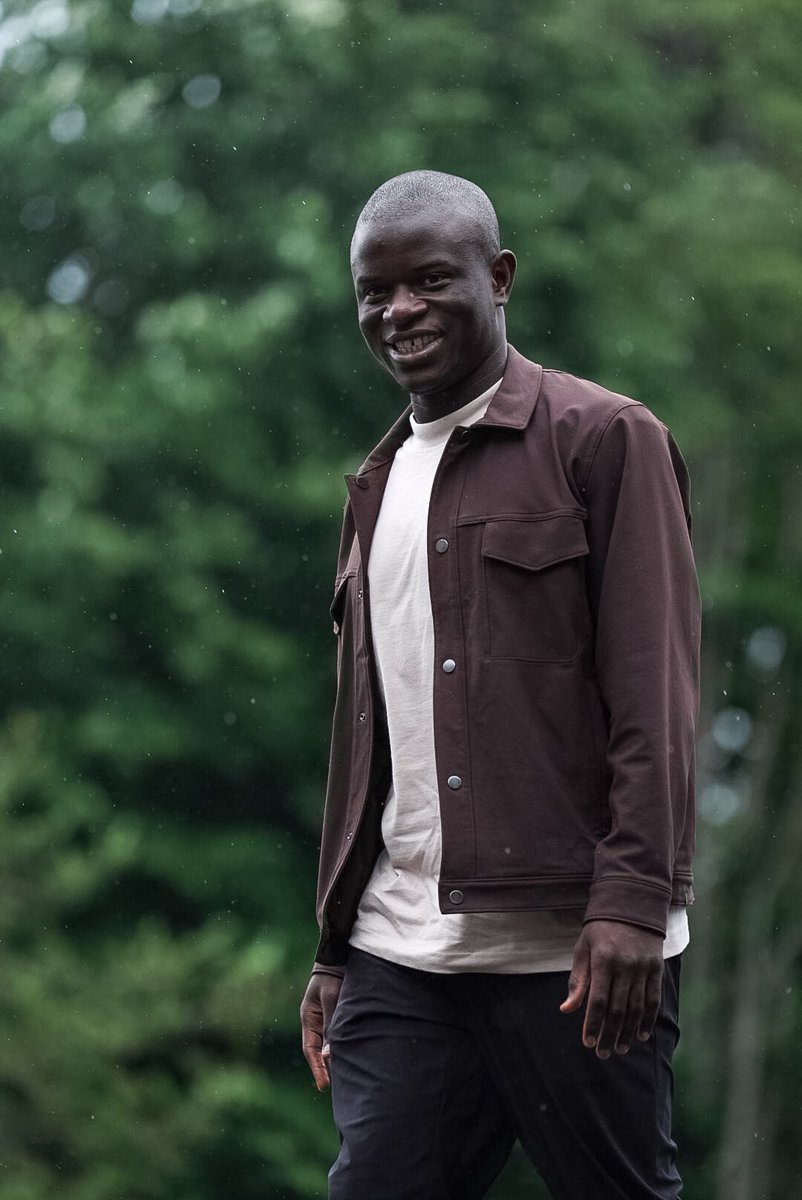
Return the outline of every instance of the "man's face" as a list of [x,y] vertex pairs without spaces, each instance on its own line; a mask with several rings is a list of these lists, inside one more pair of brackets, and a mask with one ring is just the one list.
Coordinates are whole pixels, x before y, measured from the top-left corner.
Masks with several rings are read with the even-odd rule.
[[477,244],[467,217],[434,209],[399,220],[372,218],[358,226],[352,248],[351,264],[357,298],[360,329],[371,352],[407,391],[421,395],[449,390],[474,372],[506,338],[500,311],[508,295],[511,278],[503,254],[490,261]]

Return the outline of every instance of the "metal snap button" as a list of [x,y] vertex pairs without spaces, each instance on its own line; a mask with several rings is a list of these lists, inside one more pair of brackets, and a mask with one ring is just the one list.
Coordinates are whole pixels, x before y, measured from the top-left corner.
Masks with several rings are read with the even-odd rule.
[[456,790],[462,787],[462,778],[456,775],[453,775],[447,778],[447,784],[451,789]]

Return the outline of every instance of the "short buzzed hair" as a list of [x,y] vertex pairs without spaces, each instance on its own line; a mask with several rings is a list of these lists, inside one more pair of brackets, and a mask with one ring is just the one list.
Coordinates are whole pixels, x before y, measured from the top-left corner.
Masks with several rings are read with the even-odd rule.
[[357,219],[354,237],[361,226],[374,219],[391,220],[434,208],[460,211],[476,229],[476,242],[480,250],[490,259],[499,253],[501,246],[498,218],[490,199],[480,187],[464,178],[433,170],[417,170],[399,175],[386,181],[371,195]]

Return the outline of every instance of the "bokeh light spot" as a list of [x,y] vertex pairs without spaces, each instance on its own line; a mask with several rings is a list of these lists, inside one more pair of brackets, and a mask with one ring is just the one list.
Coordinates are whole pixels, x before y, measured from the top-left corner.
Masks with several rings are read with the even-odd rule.
[[51,299],[60,304],[70,304],[81,300],[86,294],[90,281],[90,272],[86,263],[78,258],[69,258],[60,263],[51,273],[47,281],[46,287],[47,293]]
[[78,105],[73,105],[62,110],[51,119],[49,127],[50,136],[55,141],[62,144],[72,143],[82,138],[86,128],[86,116],[82,107]]
[[70,23],[70,15],[68,6],[64,0],[40,0],[32,8],[30,14],[31,30],[35,37],[46,39],[59,37],[68,30]]
[[27,230],[39,232],[47,228],[52,224],[55,217],[56,210],[54,200],[48,195],[38,195],[28,200],[23,206],[20,212],[20,222]]
[[720,711],[714,718],[711,731],[713,739],[720,748],[730,753],[739,753],[745,748],[752,735],[752,719],[746,711],[739,708],[732,707]]
[[168,0],[134,0],[131,10],[132,19],[139,24],[145,25],[158,23],[164,17],[168,10]]
[[215,74],[202,74],[194,77],[185,84],[182,90],[182,95],[186,103],[194,108],[201,109],[209,106],[216,102],[221,92],[221,81]]
[[40,495],[37,506],[40,517],[48,524],[60,524],[69,519],[74,509],[74,497],[70,492],[61,487],[54,485],[45,489]]
[[714,782],[704,788],[700,798],[700,812],[704,820],[711,824],[719,826],[726,824],[734,818],[743,809],[744,801],[742,795],[733,787],[725,783]]
[[[47,51],[41,41],[31,40],[14,47],[10,56],[9,64],[13,70],[19,74],[26,74],[31,73],[43,67],[47,60]],[[2,58],[2,48],[0,44],[0,58]]]
[[143,198],[145,205],[153,212],[159,215],[170,215],[177,211],[184,199],[184,189],[176,179],[164,179],[156,182],[147,189]]
[[750,666],[759,674],[767,676],[775,675],[782,662],[786,651],[787,640],[784,633],[776,627],[764,626],[755,630],[748,639],[746,646],[746,656]]

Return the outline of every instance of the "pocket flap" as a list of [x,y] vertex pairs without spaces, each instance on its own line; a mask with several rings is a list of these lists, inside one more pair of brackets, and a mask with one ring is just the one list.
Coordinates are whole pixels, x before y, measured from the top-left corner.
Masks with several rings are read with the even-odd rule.
[[333,624],[333,630],[335,634],[339,633],[346,601],[347,591],[347,587],[349,580],[354,578],[354,573],[348,573],[335,582],[335,587],[334,596],[329,609]]
[[569,514],[559,514],[550,517],[524,520],[508,520],[488,521],[484,530],[482,545],[483,556],[512,564],[530,570],[538,570],[562,561],[584,555],[589,552],[583,518]]

